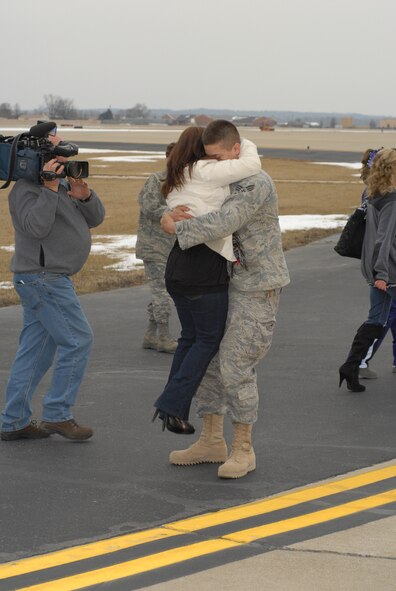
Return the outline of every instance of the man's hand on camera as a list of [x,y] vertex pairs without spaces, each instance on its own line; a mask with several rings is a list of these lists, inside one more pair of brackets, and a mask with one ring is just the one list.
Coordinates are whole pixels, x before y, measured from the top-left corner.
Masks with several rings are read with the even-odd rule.
[[[61,164],[54,158],[45,163],[43,167],[43,171],[52,173],[61,174],[65,167]],[[55,192],[58,192],[60,180],[59,178],[52,179],[54,180],[49,180],[43,179],[43,186]]]
[[68,191],[68,195],[73,198],[82,201],[86,201],[91,197],[91,192],[87,183],[87,182],[82,179],[75,179],[71,177],[68,177],[68,181],[70,185],[70,190]]

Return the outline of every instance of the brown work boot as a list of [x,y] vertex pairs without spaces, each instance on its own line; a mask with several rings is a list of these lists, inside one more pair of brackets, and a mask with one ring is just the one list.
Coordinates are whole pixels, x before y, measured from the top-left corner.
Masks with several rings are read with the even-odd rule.
[[49,434],[56,433],[68,439],[76,441],[83,441],[89,439],[93,434],[93,430],[89,427],[79,426],[73,418],[69,420],[60,422],[51,422],[41,421],[40,428],[44,430]]
[[251,435],[252,431],[252,424],[233,423],[234,433],[232,447],[232,451],[230,456],[225,463],[220,466],[218,470],[218,476],[221,478],[233,479],[242,477],[246,475],[250,472],[256,470],[256,459],[252,443]]
[[157,325],[155,321],[149,321],[149,323],[143,340],[142,347],[145,349],[152,349],[157,350],[158,343],[157,334]]
[[223,415],[212,414],[204,415],[204,423],[202,432],[198,440],[188,448],[184,450],[176,450],[171,452],[169,458],[170,463],[176,465],[192,465],[206,463],[221,463],[226,461],[227,457],[227,446],[223,436]]
[[37,426],[36,421],[31,421],[31,423],[22,429],[14,431],[1,431],[1,440],[7,441],[21,439],[39,439],[49,437],[50,433]]
[[174,353],[177,347],[178,342],[172,339],[169,333],[168,322],[165,323],[160,323],[156,326],[158,326],[157,351],[167,353]]

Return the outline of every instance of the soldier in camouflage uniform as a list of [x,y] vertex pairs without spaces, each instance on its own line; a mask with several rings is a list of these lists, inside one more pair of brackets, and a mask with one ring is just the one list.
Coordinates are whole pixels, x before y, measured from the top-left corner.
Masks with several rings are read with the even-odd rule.
[[[179,221],[175,224],[169,213],[163,217],[163,228],[167,231],[176,233],[180,246],[184,249],[234,233],[236,254],[239,261],[232,266],[229,293],[229,307],[226,330],[217,356],[212,361],[197,393],[198,414],[204,418],[203,431],[198,441],[186,450],[174,451],[170,454],[171,464],[188,465],[206,462],[226,462],[219,467],[218,476],[225,478],[238,478],[255,469],[255,456],[251,440],[252,425],[257,420],[258,394],[255,367],[270,349],[281,289],[289,283],[289,276],[283,252],[278,216],[277,193],[272,181],[265,171],[231,185],[231,194],[219,210],[197,218]],[[227,460],[227,449],[223,434],[223,417],[227,413],[231,419],[234,429],[232,452]],[[204,141],[207,154],[209,145]]]
[[[160,226],[160,219],[167,208],[166,203],[161,193],[161,185],[165,178],[166,172],[162,171],[151,175],[145,183],[139,195],[140,212],[136,246],[136,256],[143,260],[146,277],[150,287],[152,299],[147,308],[149,320],[142,346],[147,349],[154,349],[161,352],[174,353],[178,343],[169,336],[169,319],[171,311],[171,299],[166,290],[164,277],[166,264],[169,253],[174,243],[174,236],[165,233]],[[170,153],[174,144],[169,144],[166,150],[166,158]]]

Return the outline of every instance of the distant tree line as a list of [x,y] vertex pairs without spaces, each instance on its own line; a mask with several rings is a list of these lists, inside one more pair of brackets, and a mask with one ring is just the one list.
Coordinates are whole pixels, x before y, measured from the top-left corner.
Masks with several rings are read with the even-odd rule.
[[127,109],[121,110],[123,109],[117,110],[116,115],[112,112],[111,108],[109,108],[98,116],[98,119],[102,121],[117,120],[132,120],[138,122],[140,121],[145,122],[151,117],[151,113],[145,104],[140,103],[136,103],[134,107]]
[[19,103],[16,103],[13,108],[10,103],[8,103],[4,102],[0,104],[0,117],[2,118],[13,119],[17,119],[22,113],[18,104]]
[[75,119],[77,116],[77,110],[75,109],[73,100],[50,94],[44,96],[44,100],[47,112],[50,119]]
[[[74,101],[71,99],[52,94],[48,94],[43,96],[44,102],[44,106],[38,108],[36,111],[44,111],[50,119],[57,119],[70,120],[78,118],[81,119],[96,118],[103,121],[110,120],[137,120],[146,121],[151,117],[151,113],[145,104],[137,103],[134,106],[127,109],[120,109],[114,114],[110,108],[98,115],[97,111],[91,110],[77,110],[74,105]],[[24,114],[17,103],[12,107],[10,103],[4,102],[0,104],[0,118],[15,119]]]
[[[144,103],[137,103],[130,108],[113,110],[109,107],[101,113],[97,110],[91,109],[77,110],[72,99],[52,94],[48,94],[43,97],[44,104],[28,114],[38,113],[44,114],[50,119],[61,119],[65,120],[82,119],[97,119],[102,122],[109,121],[147,124],[166,117],[173,118],[175,124],[188,124],[194,115],[172,110],[173,115],[162,109],[150,111]],[[276,112],[280,116],[276,117],[280,126],[303,127],[309,126],[307,117],[315,116],[315,114],[299,113],[299,117],[294,118],[292,112]],[[21,110],[18,102],[12,106],[9,102],[1,102],[0,107],[0,118],[15,119],[28,112]],[[254,119],[260,117],[260,115],[249,116],[245,115],[231,118],[232,111],[221,111],[212,113],[207,109],[203,109],[201,113],[211,113],[211,117],[236,119],[237,124],[243,125],[243,119]],[[327,115],[322,113],[315,125],[321,128],[326,127],[334,128],[339,126],[336,117],[331,114]],[[367,118],[366,124],[372,129],[378,128],[378,121]],[[362,125],[362,120],[357,123]]]

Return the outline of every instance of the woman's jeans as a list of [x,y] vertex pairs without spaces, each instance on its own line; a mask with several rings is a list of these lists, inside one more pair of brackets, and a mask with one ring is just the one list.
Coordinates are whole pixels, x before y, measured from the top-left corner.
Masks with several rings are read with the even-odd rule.
[[157,400],[154,406],[165,413],[187,420],[192,399],[196,392],[210,362],[218,350],[224,332],[228,307],[228,291],[192,296],[184,296],[173,293],[170,294],[175,304],[181,325],[181,335],[178,341],[178,346],[175,352],[167,384],[163,392]]
[[[375,321],[371,323],[378,323],[383,324],[383,320],[385,316],[388,309],[388,315],[385,321],[386,323],[382,338],[376,340],[369,350],[364,361],[363,359],[360,367],[367,367],[367,363],[371,360],[381,345],[389,329],[391,329],[393,337],[393,365],[396,365],[396,288],[388,288],[386,293],[379,290],[373,287],[371,287],[372,294],[370,291],[371,308],[369,314],[369,323],[373,317]],[[375,292],[377,292],[382,293],[389,296],[384,299]],[[380,319],[379,323],[375,320],[378,316]]]
[[50,422],[62,422],[72,418],[71,408],[75,401],[84,373],[93,341],[92,330],[82,310],[70,278],[66,274],[44,273],[36,274],[14,274],[14,285],[23,306],[23,325],[16,357],[11,368],[6,394],[6,405],[2,415],[2,431],[12,431],[22,429],[29,424],[32,413],[31,400],[37,386],[52,364],[56,353],[56,360],[50,387],[43,401],[43,420]]
[[392,300],[396,301],[396,287],[388,287],[387,291],[383,291],[373,286],[370,286],[370,307],[367,324],[380,324],[384,327],[388,320]]

